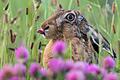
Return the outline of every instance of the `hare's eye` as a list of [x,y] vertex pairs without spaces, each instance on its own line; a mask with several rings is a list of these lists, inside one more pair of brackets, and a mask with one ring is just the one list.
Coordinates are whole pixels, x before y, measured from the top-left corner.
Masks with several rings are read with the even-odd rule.
[[67,14],[65,18],[69,21],[73,21],[75,19],[75,15],[72,13],[68,13],[70,14]]

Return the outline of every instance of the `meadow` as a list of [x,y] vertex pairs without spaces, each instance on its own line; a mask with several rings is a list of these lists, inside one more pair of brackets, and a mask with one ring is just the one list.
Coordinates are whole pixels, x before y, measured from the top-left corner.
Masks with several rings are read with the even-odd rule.
[[[37,33],[37,29],[40,28],[41,24],[56,10],[56,7],[58,3],[62,5],[64,9],[68,10],[69,9],[73,10],[78,10],[84,15],[91,25],[104,35],[109,42],[110,42],[110,46],[113,47],[113,48],[117,54],[116,65],[114,70],[119,76],[120,68],[120,1],[118,0],[0,0],[0,68],[2,69],[4,65],[8,64],[13,65],[17,63],[17,61],[15,57],[15,49],[19,47],[23,43],[28,50],[29,52],[29,59],[27,63],[27,67],[28,66],[33,62],[37,62],[42,65],[43,65],[42,61],[42,57],[44,49],[49,40],[46,39],[41,35]],[[67,59],[69,57],[71,52],[71,48],[69,48],[65,56],[66,56]],[[101,51],[100,59],[98,60],[102,61],[102,56],[104,56],[102,53]],[[28,76],[27,74],[26,80],[30,80],[29,74]],[[63,80],[61,79],[56,79],[59,80]]]

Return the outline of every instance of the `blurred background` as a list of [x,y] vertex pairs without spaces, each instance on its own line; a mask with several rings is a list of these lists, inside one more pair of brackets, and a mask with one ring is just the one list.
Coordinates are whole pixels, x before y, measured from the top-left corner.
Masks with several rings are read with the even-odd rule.
[[[22,43],[26,46],[29,51],[30,55],[30,60],[32,60],[39,61],[38,57],[41,49],[43,51],[45,46],[48,42],[50,40],[47,40],[44,38],[39,34],[36,31],[41,25],[43,21],[47,19],[56,9],[57,4],[61,4],[62,5],[64,9],[68,10],[69,9],[79,10],[86,18],[91,25],[99,31],[106,37],[117,54],[118,58],[117,59],[117,66],[119,69],[120,65],[120,1],[118,0],[0,0],[0,67],[7,63],[15,63],[14,54],[14,49],[16,48]],[[68,53],[71,53],[71,50],[68,50]]]

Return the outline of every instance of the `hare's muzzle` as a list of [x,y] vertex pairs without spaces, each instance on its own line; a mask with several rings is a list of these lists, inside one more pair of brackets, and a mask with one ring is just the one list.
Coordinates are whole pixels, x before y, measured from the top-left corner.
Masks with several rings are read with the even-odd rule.
[[45,30],[41,28],[37,30],[37,33],[44,34],[45,36]]

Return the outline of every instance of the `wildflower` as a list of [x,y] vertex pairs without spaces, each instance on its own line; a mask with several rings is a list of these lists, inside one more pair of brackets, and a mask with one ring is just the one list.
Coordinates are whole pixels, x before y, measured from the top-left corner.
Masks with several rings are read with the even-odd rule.
[[17,61],[21,63],[25,63],[28,59],[29,53],[27,49],[22,45],[16,49],[15,50],[15,54]]
[[19,78],[15,76],[13,77],[12,77],[8,80],[19,80]]
[[77,70],[73,70],[69,72],[68,72],[65,77],[65,80],[85,80],[85,76],[81,71]]
[[73,60],[67,60],[65,63],[65,68],[64,66],[65,70],[69,70],[72,69],[74,64]]
[[112,57],[109,56],[107,57],[103,60],[103,68],[108,69],[110,69],[115,67],[115,62],[112,58]]
[[76,62],[73,67],[74,70],[80,70],[85,73],[86,73],[86,70],[88,66],[88,64],[84,62]]
[[94,64],[90,64],[87,69],[87,73],[89,74],[96,75],[100,74],[100,71],[99,66],[98,66]]
[[14,68],[15,74],[16,76],[25,77],[26,71],[26,66],[22,64],[15,64]]
[[14,75],[14,71],[12,67],[13,66],[7,65],[5,65],[1,71],[0,74],[0,80],[6,80],[14,76],[15,74]]
[[30,75],[35,78],[38,78],[39,76],[40,67],[38,63],[32,63],[30,66],[29,71]]
[[26,80],[25,77],[22,77],[14,76],[10,78],[8,79],[10,80]]
[[118,80],[117,74],[110,72],[112,73],[107,74],[104,78],[103,80]]
[[41,68],[40,71],[41,75],[45,77],[47,76],[48,72],[46,68]]
[[102,69],[101,67],[100,72],[103,78],[107,73],[107,70],[103,68]]
[[56,41],[53,46],[52,49],[53,47],[52,52],[59,55],[60,55],[64,53],[66,48],[66,46],[64,42],[62,41]]
[[55,59],[51,59],[48,64],[48,68],[54,73],[57,73],[61,71],[64,67],[64,62],[61,58],[57,59],[53,58]]

